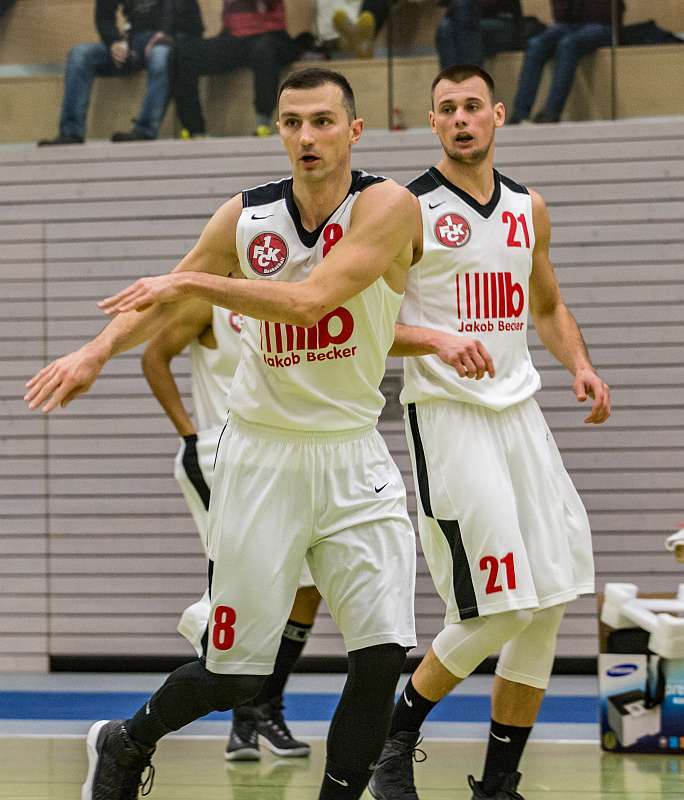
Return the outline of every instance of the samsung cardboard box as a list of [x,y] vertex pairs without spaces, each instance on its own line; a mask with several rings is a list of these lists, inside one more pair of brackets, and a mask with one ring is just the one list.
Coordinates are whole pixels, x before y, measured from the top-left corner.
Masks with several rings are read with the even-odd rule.
[[638,628],[615,630],[600,622],[600,651],[598,667],[599,677],[601,744],[604,750],[614,752],[658,753],[671,755],[684,753],[684,659],[664,659],[648,651],[648,633]]

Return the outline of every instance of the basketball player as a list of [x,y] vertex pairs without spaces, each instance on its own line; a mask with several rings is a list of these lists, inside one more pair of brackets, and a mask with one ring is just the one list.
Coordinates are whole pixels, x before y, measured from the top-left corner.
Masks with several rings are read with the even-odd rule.
[[[197,527],[205,554],[207,550],[207,514],[217,446],[226,418],[226,399],[240,355],[240,335],[243,319],[240,314],[200,301],[185,303],[182,315],[174,319],[174,324],[162,330],[148,345],[143,356],[143,370],[150,386],[182,440],[176,460],[174,473]],[[282,757],[309,756],[310,746],[293,738],[283,718],[283,691],[290,672],[299,657],[311,630],[320,600],[308,567],[304,565],[293,607],[282,636],[273,674],[267,678],[259,694],[248,703],[233,710],[234,721],[225,754],[226,760],[258,760],[260,755],[258,738],[260,734],[271,751]],[[199,656],[203,656],[203,638],[211,611],[207,589],[202,598],[185,610],[178,625],[178,631],[193,645]],[[171,360],[189,345],[194,422],[184,405],[171,369]]]
[[[314,68],[288,76],[279,96],[279,128],[294,177],[245,191],[220,207],[191,251],[169,276],[142,279],[100,306],[117,317],[89,344],[43,368],[28,384],[27,403],[48,412],[88,390],[107,359],[146,340],[173,319],[185,300],[195,297],[245,314],[241,358],[229,395],[230,418],[218,448],[208,530],[209,582],[212,607],[206,659],[180,667],[129,721],[95,723],[88,735],[89,769],[81,800],[133,798],[159,738],[210,712],[239,706],[257,694],[272,668],[305,557],[349,650],[349,677],[330,727],[326,768],[319,800],[357,800],[364,790],[387,733],[395,686],[409,648],[414,646],[413,600],[415,577],[415,544],[401,476],[374,426],[384,401],[379,389],[411,260],[416,201],[408,191],[390,181],[350,169],[351,146],[359,140],[364,123],[356,117],[352,90],[342,75]],[[464,352],[455,346],[450,360],[460,362]]]
[[[557,633],[567,602],[594,589],[594,577],[589,525],[583,505],[566,472],[553,439],[534,398],[541,382],[530,358],[526,339],[528,312],[544,345],[574,376],[572,388],[578,401],[594,398],[586,423],[603,424],[610,414],[609,388],[595,372],[575,319],[562,300],[549,257],[550,223],[543,197],[496,172],[493,167],[495,130],[504,124],[505,106],[494,102],[492,78],[478,66],[451,66],[437,75],[432,88],[431,126],[445,151],[439,163],[409,185],[421,204],[422,224],[414,243],[422,258],[410,272],[393,354],[406,356],[402,398],[415,481],[419,496],[419,531],[427,563],[446,608],[445,626],[410,679],[394,710],[389,736],[369,788],[377,800],[417,800],[411,760],[424,719],[437,702],[473,671],[486,656],[500,652],[493,689],[491,730],[482,781],[469,777],[473,800],[520,800],[518,764],[549,681]],[[476,356],[470,367],[485,379],[466,382],[430,352],[437,340],[447,334],[479,336],[497,369]]]

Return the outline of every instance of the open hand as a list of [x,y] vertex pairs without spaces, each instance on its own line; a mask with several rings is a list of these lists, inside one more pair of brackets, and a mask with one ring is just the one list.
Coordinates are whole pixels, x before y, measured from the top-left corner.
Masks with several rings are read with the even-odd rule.
[[590,424],[601,424],[607,420],[611,413],[610,387],[590,368],[585,368],[577,371],[572,387],[578,402],[585,402],[588,396],[593,400],[591,413],[585,418],[584,422]]
[[448,334],[444,334],[440,341],[436,354],[443,362],[453,367],[460,377],[474,378],[479,381],[487,373],[491,378],[495,377],[495,370],[492,358],[482,343],[478,340]]
[[100,309],[110,316],[131,311],[142,311],[156,303],[167,304],[179,300],[184,295],[181,285],[181,276],[175,273],[160,276],[141,278],[120,292],[97,303]]
[[87,348],[83,348],[58,359],[42,369],[26,383],[27,391],[23,399],[27,402],[29,409],[33,410],[43,404],[42,412],[48,413],[58,406],[65,406],[78,395],[87,392],[103,367],[104,361],[96,357]]

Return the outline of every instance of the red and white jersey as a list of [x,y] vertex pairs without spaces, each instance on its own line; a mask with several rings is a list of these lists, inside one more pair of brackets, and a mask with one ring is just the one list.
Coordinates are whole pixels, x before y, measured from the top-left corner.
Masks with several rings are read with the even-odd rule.
[[212,327],[217,343],[216,349],[203,346],[197,338],[190,345],[192,397],[195,421],[198,431],[204,431],[225,424],[227,412],[227,397],[240,357],[240,333],[244,322],[241,314],[214,305],[212,309]]
[[[246,318],[242,336],[242,354],[229,397],[230,412],[249,422],[297,431],[347,431],[374,425],[385,402],[379,387],[385,368],[385,360],[394,337],[394,326],[403,295],[396,294],[381,277],[366,289],[326,315],[314,326],[306,328],[288,324]],[[304,229],[293,195],[293,183],[291,178],[243,191],[243,210],[237,225],[236,241],[242,270],[247,279],[297,282],[304,280],[348,230],[353,206],[362,191],[383,179],[354,170],[348,195],[326,221],[311,233]]]
[[485,206],[451,183],[434,166],[407,186],[420,201],[423,224],[423,256],[411,270],[399,319],[403,324],[434,329],[480,340],[491,355],[496,371],[495,379],[486,376],[480,381],[459,377],[456,371],[434,355],[405,358],[405,384],[400,398],[404,404],[432,399],[446,399],[476,403],[495,410],[507,408],[532,396],[542,384],[532,363],[527,343],[527,329],[529,306],[529,279],[535,242],[531,198],[526,188],[494,171],[495,189],[491,199]]

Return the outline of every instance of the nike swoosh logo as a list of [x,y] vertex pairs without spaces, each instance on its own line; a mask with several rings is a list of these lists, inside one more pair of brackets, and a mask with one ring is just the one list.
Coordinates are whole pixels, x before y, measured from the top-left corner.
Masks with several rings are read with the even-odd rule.
[[490,735],[497,740],[504,743],[510,743],[511,741],[510,737],[506,736],[504,737],[500,737],[496,735],[492,732],[490,730]]
[[375,491],[376,493],[380,493],[388,484],[389,483],[386,483],[379,487],[375,486]]
[[341,780],[334,777],[329,773],[326,773],[329,778],[340,785],[344,787],[348,787],[349,785],[347,781],[345,780]]
[[445,203],[447,201],[442,201],[435,204],[429,203],[429,207],[431,210]]
[[145,711],[146,709],[146,715],[149,715],[151,712],[150,705],[148,701],[146,704]]
[[251,216],[252,220],[263,220],[271,217],[275,215],[271,214],[263,216],[258,216],[254,214]]
[[413,703],[407,697],[405,691],[403,694],[403,698],[407,706],[411,708],[413,707]]

